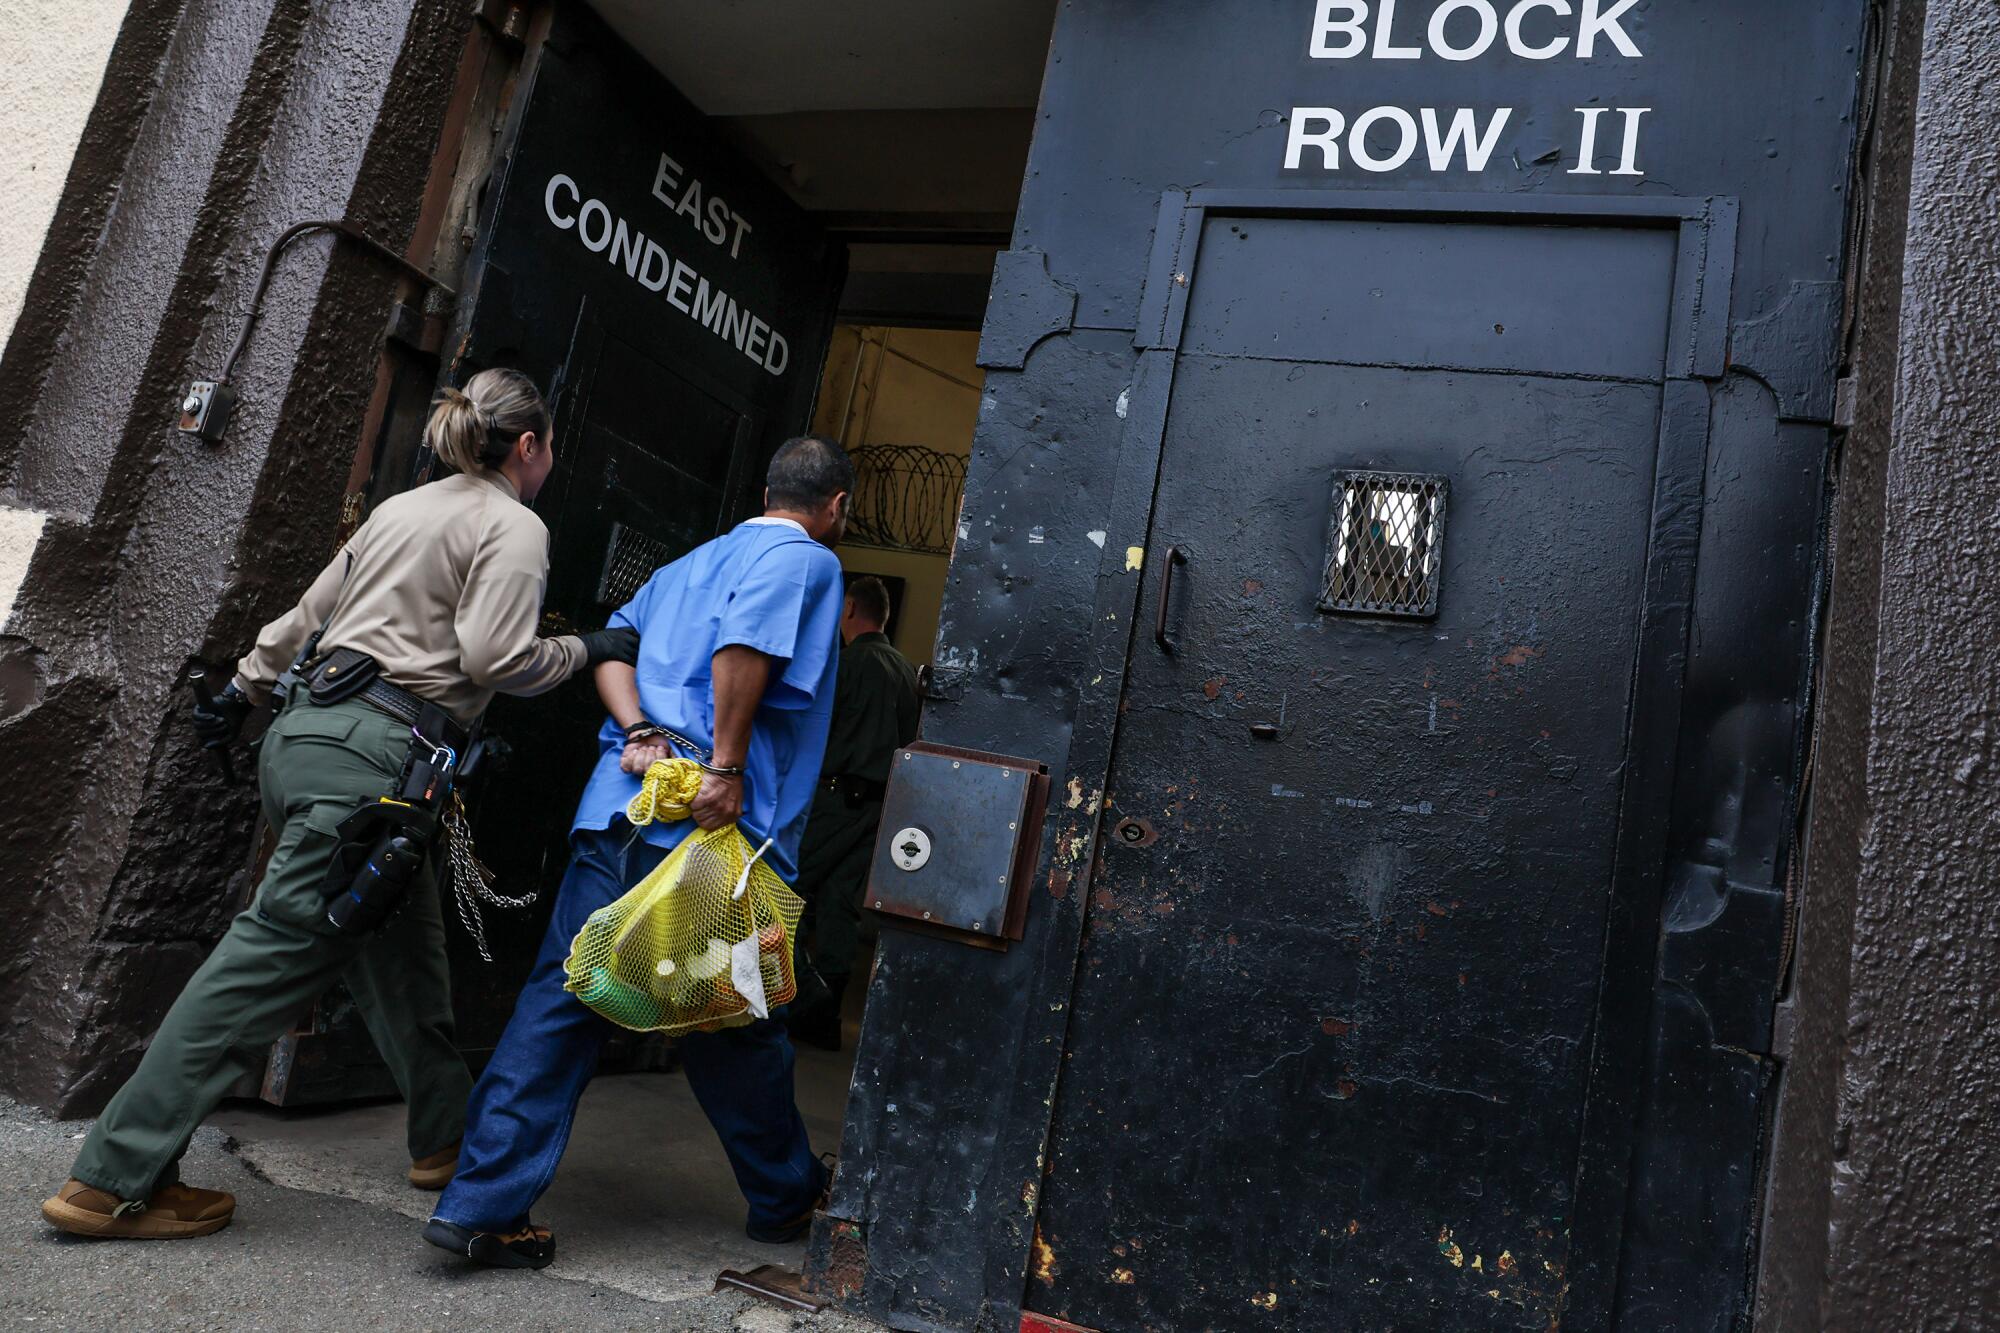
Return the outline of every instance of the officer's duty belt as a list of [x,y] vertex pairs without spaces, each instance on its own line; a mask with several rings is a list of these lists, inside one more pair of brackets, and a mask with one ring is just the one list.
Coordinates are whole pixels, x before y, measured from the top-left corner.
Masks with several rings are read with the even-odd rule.
[[[415,728],[427,701],[418,696],[378,677],[361,690],[360,697],[367,703]],[[465,728],[447,718],[444,724],[444,736],[431,738],[464,755],[469,737]]]
[[882,799],[886,791],[886,782],[849,775],[829,775],[822,777],[820,785],[824,790],[844,796],[850,804],[863,804]]

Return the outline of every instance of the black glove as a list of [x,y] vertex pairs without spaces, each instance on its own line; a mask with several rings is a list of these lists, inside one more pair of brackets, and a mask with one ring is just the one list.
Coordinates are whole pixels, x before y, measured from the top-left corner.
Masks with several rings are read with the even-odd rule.
[[628,665],[635,665],[640,643],[639,633],[631,628],[615,627],[585,633],[580,636],[586,655],[586,666],[593,666],[608,661],[616,661]]
[[206,701],[197,700],[192,715],[193,729],[204,748],[212,750],[221,749],[236,739],[254,706],[232,679],[222,691]]

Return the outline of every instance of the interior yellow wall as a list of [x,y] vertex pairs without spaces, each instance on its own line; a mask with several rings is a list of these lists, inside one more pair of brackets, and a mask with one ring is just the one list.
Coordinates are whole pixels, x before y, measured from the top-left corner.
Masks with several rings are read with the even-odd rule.
[[[982,395],[983,373],[975,364],[978,332],[842,325],[836,329],[824,376],[813,429],[851,448],[866,444],[919,445],[968,458]],[[932,661],[949,557],[848,544],[838,549],[844,568],[906,580],[901,620],[890,629],[898,649],[920,666]]]

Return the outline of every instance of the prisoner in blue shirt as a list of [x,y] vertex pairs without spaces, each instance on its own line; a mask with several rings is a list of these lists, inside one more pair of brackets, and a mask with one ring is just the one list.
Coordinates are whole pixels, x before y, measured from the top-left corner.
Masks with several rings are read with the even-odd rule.
[[[796,879],[796,855],[814,793],[832,711],[844,585],[838,558],[791,517],[756,517],[657,572],[609,623],[636,629],[641,637],[636,671],[638,726],[658,725],[711,751],[716,749],[712,660],[731,645],[752,648],[769,659],[769,682],[753,716],[747,754],[716,753],[712,764],[743,767],[741,828],[754,847],[772,838],[766,858],[788,884]],[[578,808],[573,830],[610,828],[639,789],[643,763],[672,754],[708,758],[662,739],[627,759],[627,730],[611,715],[600,732],[601,756]],[[642,837],[668,850],[695,828],[693,820],[644,825]]]
[[[805,436],[780,447],[767,472],[766,512],[657,572],[612,622],[641,634],[637,664],[598,671],[595,684],[612,720],[602,733],[603,754],[576,815],[568,867],[535,965],[470,1101],[458,1168],[424,1234],[431,1242],[481,1264],[542,1268],[554,1258],[554,1237],[528,1217],[567,1146],[575,1108],[613,1026],[566,990],[566,957],[583,923],[650,874],[689,831],[737,824],[753,842],[773,841],[765,856],[788,882],[795,878],[798,845],[823,759],[837,676],[837,635],[844,598],[839,564],[831,549],[844,533],[854,469],[837,443]],[[747,1203],[746,1234],[759,1243],[783,1244],[803,1236],[829,1181],[795,1104],[793,1051],[784,1024],[776,1014],[737,1028],[683,1034],[677,1048],[697,1101],[713,1125]],[[711,754],[689,819],[633,830],[622,816],[646,766],[678,750],[659,735],[667,727]]]

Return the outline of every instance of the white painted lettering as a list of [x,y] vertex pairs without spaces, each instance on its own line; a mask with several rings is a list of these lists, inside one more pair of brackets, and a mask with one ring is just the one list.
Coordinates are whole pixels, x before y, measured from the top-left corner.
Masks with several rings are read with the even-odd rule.
[[[1339,169],[1340,161],[1337,141],[1345,126],[1345,118],[1339,110],[1326,107],[1294,107],[1291,113],[1285,166],[1287,170],[1299,170],[1306,147],[1319,149],[1321,167],[1330,170]],[[1325,128],[1313,130],[1315,125]]]
[[730,303],[725,328],[721,335],[742,350],[751,325],[751,315],[736,304],[732,299]]
[[731,245],[730,254],[732,258],[738,257],[743,237],[754,229],[741,214],[735,214],[734,219],[736,226],[735,234]]
[[1575,108],[1584,119],[1578,151],[1578,164],[1565,174],[1593,175],[1603,174],[1594,166],[1598,121],[1605,109],[1601,107]]
[[[1311,35],[1310,54],[1313,59],[1337,59],[1351,57],[1360,53],[1366,46],[1365,24],[1368,12],[1367,4],[1358,0],[1320,0]],[[1345,42],[1337,48],[1328,40],[1336,35],[1346,38]],[[1346,19],[1335,17],[1337,11],[1345,11]]]
[[1537,9],[1547,9],[1559,16],[1568,16],[1573,12],[1569,0],[1521,0],[1508,11],[1505,21],[1505,38],[1508,49],[1515,55],[1534,60],[1546,60],[1558,56],[1568,47],[1570,39],[1567,35],[1559,36],[1540,46],[1530,46],[1522,34],[1524,20],[1529,13]]
[[647,240],[645,254],[637,279],[647,290],[657,293],[664,286],[671,266],[668,255],[655,242]]
[[616,222],[611,244],[609,258],[613,264],[621,263],[621,248],[625,255],[623,262],[628,275],[637,278],[643,256],[646,239],[642,233],[629,227],[621,217]]
[[693,318],[719,336],[727,336],[724,332],[727,311],[734,307],[733,299],[726,296],[720,289],[713,288],[705,278],[698,280],[692,312]]
[[1474,112],[1467,108],[1456,109],[1447,131],[1440,134],[1438,115],[1434,108],[1423,108],[1420,112],[1430,167],[1434,171],[1447,171],[1463,142],[1466,170],[1474,172],[1484,171],[1502,130],[1511,116],[1511,108],[1497,108],[1482,135],[1477,129]]
[[701,184],[698,179],[690,179],[686,190],[675,209],[676,214],[691,217],[698,231],[701,227],[701,217],[702,197]]
[[[789,341],[771,325],[749,310],[683,260],[673,258],[666,249],[600,199],[586,197],[575,179],[561,172],[550,177],[544,192],[544,210],[555,229],[572,232],[585,249],[608,260],[650,293],[664,294],[667,302],[715,336],[726,341],[774,377],[784,375],[791,362]],[[695,228],[711,245],[723,246],[732,223],[735,231],[730,253],[737,253],[751,226],[713,194],[704,208],[700,182],[678,177],[682,167],[663,153],[652,194],[693,219]]]
[[[1499,17],[1489,0],[1447,0],[1432,12],[1428,28],[1428,41],[1434,53],[1449,61],[1469,61],[1485,53],[1493,44],[1499,32]],[[1478,35],[1470,46],[1453,47],[1448,40],[1447,26],[1454,13],[1467,9],[1472,10],[1479,23]]]
[[[1394,106],[1380,106],[1368,110],[1355,120],[1348,142],[1349,154],[1356,165],[1370,172],[1387,172],[1402,167],[1413,155],[1417,146],[1418,134],[1415,118],[1402,108]],[[1400,137],[1394,150],[1386,157],[1375,157],[1366,140],[1367,133],[1376,124],[1384,121],[1394,122]]]
[[1372,57],[1376,59],[1418,59],[1422,49],[1414,45],[1398,47],[1392,44],[1392,36],[1397,0],[1380,0],[1380,8],[1375,27]]
[[671,281],[667,289],[666,296],[668,302],[684,313],[693,314],[687,302],[688,293],[692,290],[697,275],[683,262],[676,260],[674,264]]
[[1582,0],[1582,10],[1576,44],[1577,58],[1590,58],[1594,53],[1596,38],[1600,33],[1609,39],[1614,48],[1621,54],[1629,58],[1640,58],[1642,54],[1618,22],[1619,18],[1636,4],[1638,0],[1616,0],[1608,11],[1599,13],[1601,0]]
[[1625,120],[1620,166],[1609,174],[1636,176],[1645,174],[1636,168],[1636,158],[1640,118],[1652,108],[1618,108]]
[[556,199],[559,189],[567,191],[572,205],[580,201],[580,192],[574,180],[566,175],[560,173],[551,177],[545,191],[545,209],[550,220],[557,228],[567,230],[576,223],[574,214],[566,216],[557,214]]
[[659,201],[672,207],[679,189],[679,175],[683,169],[680,164],[662,151],[652,192]]
[[[580,240],[590,251],[602,253],[610,243],[613,231],[613,218],[607,206],[601,200],[591,199],[584,204],[577,219],[577,228]],[[591,237],[590,228],[593,211],[603,222],[595,241]]]

